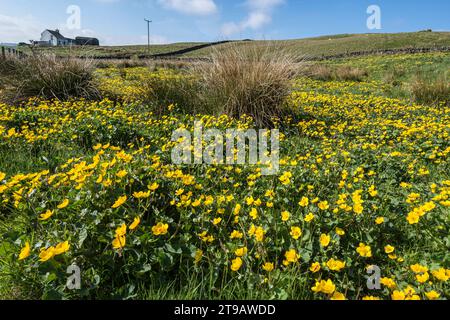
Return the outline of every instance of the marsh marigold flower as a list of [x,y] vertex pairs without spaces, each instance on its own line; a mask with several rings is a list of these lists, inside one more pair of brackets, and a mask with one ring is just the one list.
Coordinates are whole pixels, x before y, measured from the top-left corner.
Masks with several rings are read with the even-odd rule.
[[319,262],[315,262],[310,266],[309,270],[313,273],[316,273],[321,270],[321,266]]
[[64,241],[66,242],[62,242],[57,245],[56,246],[54,250],[54,254],[55,256],[58,255],[65,253],[70,250],[70,245],[68,241]]
[[112,206],[113,209],[119,208],[121,206],[127,201],[127,196],[125,195],[120,197],[116,200],[116,201]]
[[429,292],[427,292],[425,293],[426,297],[430,300],[434,300],[439,299],[441,295],[437,292],[433,290]]
[[30,254],[31,252],[30,243],[28,242],[26,242],[24,247],[21,250],[19,254],[19,260],[23,260],[27,258]]
[[46,212],[40,215],[40,219],[38,219],[44,221],[49,219],[53,214],[53,211],[51,210],[47,210]]
[[168,224],[165,224],[161,222],[158,223],[158,224],[152,227],[152,231],[155,236],[166,235],[168,232]]
[[300,256],[295,249],[291,249],[285,253],[285,256],[287,264],[294,263],[296,263],[300,258]]
[[264,264],[262,268],[267,272],[270,272],[274,270],[274,264],[269,262],[268,262]]
[[322,293],[330,295],[334,293],[336,289],[336,287],[332,281],[333,280],[327,279],[329,280],[321,280],[320,282],[316,282],[315,286],[311,288],[313,292],[318,293]]
[[65,208],[69,205],[69,201],[70,200],[66,199],[56,207],[59,209],[63,209]]
[[309,204],[309,199],[306,197],[302,197],[302,198],[299,203],[300,206],[303,207],[307,207]]
[[294,240],[298,240],[302,235],[302,231],[301,228],[294,226],[295,227],[291,227],[291,231],[290,234]]
[[326,234],[322,234],[320,237],[320,243],[322,247],[328,247],[330,243],[331,239],[331,237],[330,236]]
[[46,249],[45,248],[41,249],[39,256],[40,260],[38,261],[44,262],[49,260],[54,257],[55,253],[55,249],[54,247],[50,247]]
[[235,272],[237,272],[242,266],[243,262],[241,258],[239,257],[233,260],[232,261],[231,270]]
[[246,255],[248,252],[248,251],[247,247],[242,247],[244,248],[240,248],[235,251],[235,255],[238,257],[242,257]]
[[281,213],[282,221],[284,222],[288,221],[290,217],[290,213],[288,211],[284,211]]
[[368,258],[372,257],[372,253],[371,248],[370,246],[363,244],[365,243],[360,243],[358,248],[356,249],[357,253],[359,253],[361,257],[365,257]]
[[130,230],[134,230],[139,226],[140,222],[141,222],[140,217],[136,217],[133,222],[129,227]]

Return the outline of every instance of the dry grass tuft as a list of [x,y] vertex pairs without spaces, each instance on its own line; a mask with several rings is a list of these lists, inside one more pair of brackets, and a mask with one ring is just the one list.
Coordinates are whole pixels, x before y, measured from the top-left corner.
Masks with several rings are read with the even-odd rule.
[[65,100],[75,97],[88,99],[97,98],[99,94],[94,83],[94,65],[92,61],[88,59],[64,58],[58,58],[53,55],[44,54],[42,55],[35,55],[21,59],[15,58],[8,58],[4,60],[0,60],[0,66],[1,84],[5,89],[4,95],[7,101],[15,102],[28,99],[30,97],[39,97],[47,99],[57,98],[55,99]]
[[198,63],[192,69],[195,76],[199,77],[199,102],[212,114],[226,114],[232,117],[238,118],[244,115],[248,115],[253,117],[257,126],[266,127],[273,125],[273,119],[281,117],[285,113],[284,103],[291,90],[291,82],[296,76],[302,65],[297,56],[273,45],[257,45],[241,46],[233,45],[221,50],[215,50],[210,57],[210,62]]
[[446,77],[442,76],[432,80],[426,79],[422,77],[417,77],[411,84],[411,93],[415,101],[422,104],[432,105],[439,104],[450,105],[450,83]]

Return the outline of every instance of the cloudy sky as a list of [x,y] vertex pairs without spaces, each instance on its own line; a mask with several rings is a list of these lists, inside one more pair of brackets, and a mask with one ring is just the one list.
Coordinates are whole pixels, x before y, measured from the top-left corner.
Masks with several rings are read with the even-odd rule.
[[[39,0],[0,0],[0,42],[27,42],[32,39],[37,40],[44,29],[59,29],[67,37],[78,35],[97,36],[104,45],[135,44],[144,44],[147,40],[146,17],[154,21],[151,26],[151,38],[153,43],[166,43],[186,41],[209,41],[250,38],[255,39],[285,39],[344,33],[391,32],[414,31],[425,29],[442,30],[450,30],[450,20],[448,16],[450,9],[450,0],[274,0]],[[366,9],[371,5],[378,5],[381,10],[382,30],[368,30],[366,21],[369,16]]]

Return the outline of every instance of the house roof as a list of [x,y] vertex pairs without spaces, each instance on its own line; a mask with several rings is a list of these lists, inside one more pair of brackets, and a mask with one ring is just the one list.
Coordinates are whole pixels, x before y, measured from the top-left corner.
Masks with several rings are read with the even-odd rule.
[[59,30],[51,30],[47,29],[44,31],[47,31],[57,38],[57,39],[64,40],[67,38],[65,37],[64,36],[60,34]]

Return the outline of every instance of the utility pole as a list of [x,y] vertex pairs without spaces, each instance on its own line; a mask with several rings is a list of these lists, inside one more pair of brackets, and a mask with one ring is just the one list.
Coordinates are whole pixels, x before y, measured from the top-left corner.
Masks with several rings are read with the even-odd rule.
[[152,21],[147,19],[143,19],[147,22],[148,36],[148,53],[150,53],[150,23],[152,23]]

